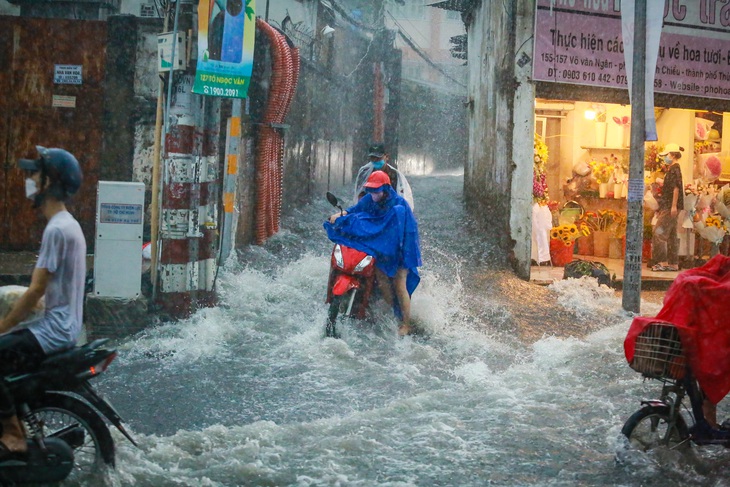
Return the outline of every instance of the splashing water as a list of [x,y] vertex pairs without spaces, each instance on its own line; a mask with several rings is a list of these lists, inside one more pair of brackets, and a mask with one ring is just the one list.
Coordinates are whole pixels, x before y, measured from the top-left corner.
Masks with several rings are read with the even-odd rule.
[[[396,319],[381,305],[373,323],[345,322],[340,340],[322,338],[327,309],[324,300],[331,246],[320,224],[331,211],[323,200],[301,209],[284,222],[285,229],[263,247],[249,249],[222,271],[218,281],[221,303],[217,308],[201,310],[189,319],[156,327],[120,344],[120,358],[98,385],[126,418],[142,446],[138,451],[118,436],[118,467],[108,480],[112,485],[188,486],[289,485],[299,486],[446,485],[725,485],[727,455],[704,448],[693,461],[670,454],[662,457],[627,450],[620,437],[621,426],[643,398],[659,394],[658,384],[644,383],[624,362],[622,343],[631,319],[613,292],[589,279],[559,281],[545,289],[517,280],[498,261],[486,269],[480,264],[490,244],[463,215],[460,176],[440,175],[413,179],[424,260],[421,285],[414,295],[412,313],[427,334],[398,339]],[[644,302],[643,313],[656,313],[660,307]]]

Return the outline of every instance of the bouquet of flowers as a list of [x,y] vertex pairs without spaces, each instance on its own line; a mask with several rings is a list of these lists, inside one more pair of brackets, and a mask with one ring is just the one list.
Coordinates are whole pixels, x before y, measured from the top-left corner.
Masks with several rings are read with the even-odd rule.
[[719,245],[722,241],[727,231],[726,225],[722,218],[719,214],[711,214],[708,212],[703,212],[704,217],[700,217],[694,224],[695,229],[700,236],[715,245]]
[[604,184],[609,182],[612,175],[614,166],[607,162],[590,161],[589,165],[591,168],[594,179],[600,184]]
[[546,178],[546,165],[548,158],[548,150],[546,145],[538,134],[534,134],[534,154],[533,177],[533,201],[539,204],[543,205],[547,203],[549,199]]
[[550,234],[551,239],[558,240],[562,241],[564,245],[568,246],[573,244],[574,241],[582,235],[575,224],[564,224],[552,228]]
[[596,214],[593,212],[585,212],[581,217],[577,218],[574,222],[581,236],[587,236],[598,229]]
[[[726,219],[730,219],[730,185],[724,185],[719,191],[716,196],[714,204],[715,209],[722,217]],[[686,205],[684,209],[687,209]]]
[[656,143],[651,143],[646,146],[645,153],[645,169],[651,171],[655,171],[661,167],[662,157],[658,154],[664,150],[664,146]]
[[704,209],[711,208],[718,192],[717,188],[713,185],[707,185],[703,184],[701,180],[695,181],[697,189],[698,199],[696,206],[697,209]]
[[694,152],[695,156],[715,151],[715,146],[713,142],[704,140],[694,142]]
[[614,230],[620,225],[622,221],[625,221],[625,217],[620,213],[613,210],[600,210],[594,214],[597,228],[597,231],[602,231],[604,232]]
[[684,209],[693,216],[695,211],[695,208],[699,198],[698,190],[696,186],[690,183],[685,185],[684,192]]

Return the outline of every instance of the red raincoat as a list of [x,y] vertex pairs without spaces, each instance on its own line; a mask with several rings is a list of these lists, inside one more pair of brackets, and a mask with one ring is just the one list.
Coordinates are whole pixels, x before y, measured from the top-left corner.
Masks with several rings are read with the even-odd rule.
[[657,321],[666,321],[675,324],[679,332],[683,350],[700,386],[711,402],[718,403],[730,390],[730,257],[717,255],[701,267],[687,270],[679,274],[665,295],[663,307],[655,318],[638,317],[633,320],[624,343],[625,354],[628,361],[633,361],[636,337],[651,323]]

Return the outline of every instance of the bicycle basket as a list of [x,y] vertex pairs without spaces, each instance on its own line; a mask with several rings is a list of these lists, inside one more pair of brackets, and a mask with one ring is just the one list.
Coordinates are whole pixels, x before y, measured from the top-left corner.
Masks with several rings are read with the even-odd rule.
[[679,380],[684,378],[686,359],[683,353],[677,328],[670,323],[653,322],[636,338],[634,358],[630,364],[631,368],[647,377],[657,379],[670,379]]

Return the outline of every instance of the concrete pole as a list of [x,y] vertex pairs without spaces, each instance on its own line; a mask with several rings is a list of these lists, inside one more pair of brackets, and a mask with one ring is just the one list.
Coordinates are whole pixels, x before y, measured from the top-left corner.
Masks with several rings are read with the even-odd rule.
[[[187,316],[199,307],[211,305],[216,302],[213,286],[216,271],[217,243],[218,199],[220,188],[218,165],[218,145],[220,110],[220,100],[191,93],[194,77],[193,69],[171,76],[166,118],[164,172],[163,176],[160,269],[160,290],[156,302],[171,316],[177,318]],[[180,30],[192,29],[197,35],[197,26],[192,26],[194,0],[177,0],[180,4]],[[195,42],[195,34],[189,42]]]
[[644,161],[645,118],[645,91],[647,0],[635,0],[634,42],[631,99],[631,142],[629,173],[628,210],[626,238],[627,236],[622,299],[622,306],[625,310],[636,313],[640,313],[643,228]]

